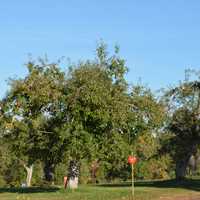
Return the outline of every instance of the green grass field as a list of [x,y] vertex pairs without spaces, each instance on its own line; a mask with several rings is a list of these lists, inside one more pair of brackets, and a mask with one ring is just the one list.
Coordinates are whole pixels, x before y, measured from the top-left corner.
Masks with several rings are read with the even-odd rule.
[[[129,200],[131,195],[131,189],[129,183],[123,183],[121,184],[109,184],[93,186],[81,186],[75,191],[65,190],[61,188],[57,187],[45,188],[40,188],[34,187],[25,189],[15,188],[10,189],[8,188],[0,188],[0,200]],[[137,182],[135,189],[135,200],[144,200],[171,199],[176,200],[177,197],[184,197],[188,196],[197,198],[197,200],[200,199],[200,181],[196,180],[188,180],[178,184],[174,181],[155,181]]]

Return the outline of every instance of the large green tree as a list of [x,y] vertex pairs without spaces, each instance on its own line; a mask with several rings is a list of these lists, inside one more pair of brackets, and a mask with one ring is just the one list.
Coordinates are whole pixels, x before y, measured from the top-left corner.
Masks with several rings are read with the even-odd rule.
[[[128,71],[124,59],[119,56],[119,48],[115,47],[115,52],[110,56],[104,43],[100,43],[96,50],[97,55],[95,59],[82,62],[68,68],[68,73],[62,72],[57,64],[50,64],[42,59],[40,62],[29,62],[27,65],[28,72],[25,78],[10,81],[10,89],[1,103],[1,117],[0,121],[3,132],[3,136],[7,141],[11,151],[15,153],[21,164],[23,164],[27,171],[27,183],[29,186],[34,163],[39,160],[43,163],[44,175],[46,181],[53,181],[55,168],[59,163],[68,158],[69,171],[69,187],[77,187],[81,164],[83,159],[91,163],[95,163],[104,169],[105,177],[109,179],[116,177],[121,177],[120,173],[127,168],[127,156],[132,152],[137,153],[144,161],[154,150],[154,142],[153,137],[160,127],[163,121],[164,112],[162,106],[156,99],[151,91],[141,86],[135,86],[130,90],[124,76]],[[145,144],[134,145],[136,139],[141,142],[145,138]]]
[[[117,47],[114,56],[108,56],[106,52],[106,48],[104,44],[100,44],[97,49],[97,59],[93,61],[88,61],[80,63],[78,66],[74,66],[69,73],[66,86],[67,96],[66,95],[67,108],[70,120],[65,133],[73,137],[69,140],[71,145],[69,149],[72,160],[73,166],[77,169],[74,165],[84,158],[86,158],[91,161],[97,160],[99,162],[106,163],[106,166],[111,170],[120,165],[122,156],[125,161],[126,155],[124,153],[127,146],[125,139],[129,130],[127,125],[129,113],[130,115],[129,99],[127,91],[127,84],[124,78],[124,76],[127,70],[124,60],[119,57]],[[75,175],[71,176],[75,181]],[[77,179],[78,171],[76,174],[76,181]],[[82,142],[86,143],[84,146]]]
[[49,172],[55,162],[53,160],[50,164],[51,159],[57,159],[60,157],[56,154],[58,150],[54,144],[62,145],[62,137],[59,136],[58,133],[49,128],[51,125],[53,120],[57,117],[56,112],[61,109],[60,100],[62,97],[62,87],[64,80],[64,74],[59,69],[56,64],[47,64],[42,61],[39,63],[29,62],[27,65],[28,73],[26,77],[22,79],[10,80],[10,89],[5,97],[2,101],[1,107],[2,125],[4,129],[3,135],[10,146],[12,152],[14,152],[27,171],[27,185],[30,186],[34,162],[38,159],[44,161],[44,166],[45,178],[49,180]]

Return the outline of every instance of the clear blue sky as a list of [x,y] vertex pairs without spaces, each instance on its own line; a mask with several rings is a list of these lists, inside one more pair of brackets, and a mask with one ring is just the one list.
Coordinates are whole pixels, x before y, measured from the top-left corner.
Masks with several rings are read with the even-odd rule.
[[62,56],[70,57],[72,61],[93,57],[97,41],[101,38],[111,47],[117,43],[121,48],[121,54],[126,60],[130,71],[127,77],[128,81],[134,83],[141,77],[143,82],[148,84],[154,90],[173,84],[184,78],[184,69],[190,67],[200,69],[200,0],[91,0],[34,0],[30,1],[24,0],[7,0],[0,3],[0,97],[4,96],[5,92],[7,88],[5,80],[9,77],[20,77],[25,75],[26,71],[24,64],[28,59],[28,54],[31,53],[34,58],[47,54],[52,61]]

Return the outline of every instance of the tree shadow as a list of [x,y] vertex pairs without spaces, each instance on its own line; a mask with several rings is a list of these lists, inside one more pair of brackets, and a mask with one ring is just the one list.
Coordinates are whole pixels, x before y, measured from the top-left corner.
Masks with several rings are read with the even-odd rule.
[[[186,179],[181,181],[177,181],[173,179],[171,180],[153,181],[137,181],[134,183],[135,187],[148,187],[165,188],[181,188],[196,191],[200,191],[200,180],[188,179]],[[124,183],[114,184],[101,184],[97,186],[104,187],[129,187],[131,186],[131,182],[122,182]]]
[[20,188],[15,187],[11,188],[0,188],[0,193],[48,193],[55,192],[61,189],[58,188],[56,187],[36,187],[24,188]]

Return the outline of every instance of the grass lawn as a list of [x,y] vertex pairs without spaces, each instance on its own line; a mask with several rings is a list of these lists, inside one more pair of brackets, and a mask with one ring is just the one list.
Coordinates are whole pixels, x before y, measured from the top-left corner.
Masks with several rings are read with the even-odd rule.
[[[75,191],[65,190],[61,188],[32,188],[24,189],[14,188],[10,189],[6,188],[0,188],[0,200],[130,200],[131,190],[129,183],[122,183],[120,184],[112,184],[92,186],[81,186]],[[196,200],[200,199],[200,181],[198,180],[188,180],[178,184],[174,181],[155,181],[137,182],[135,189],[135,200],[155,200],[160,199],[167,200],[171,197],[176,200],[176,197],[181,196],[183,197],[188,196],[192,196],[196,197],[199,196]]]

